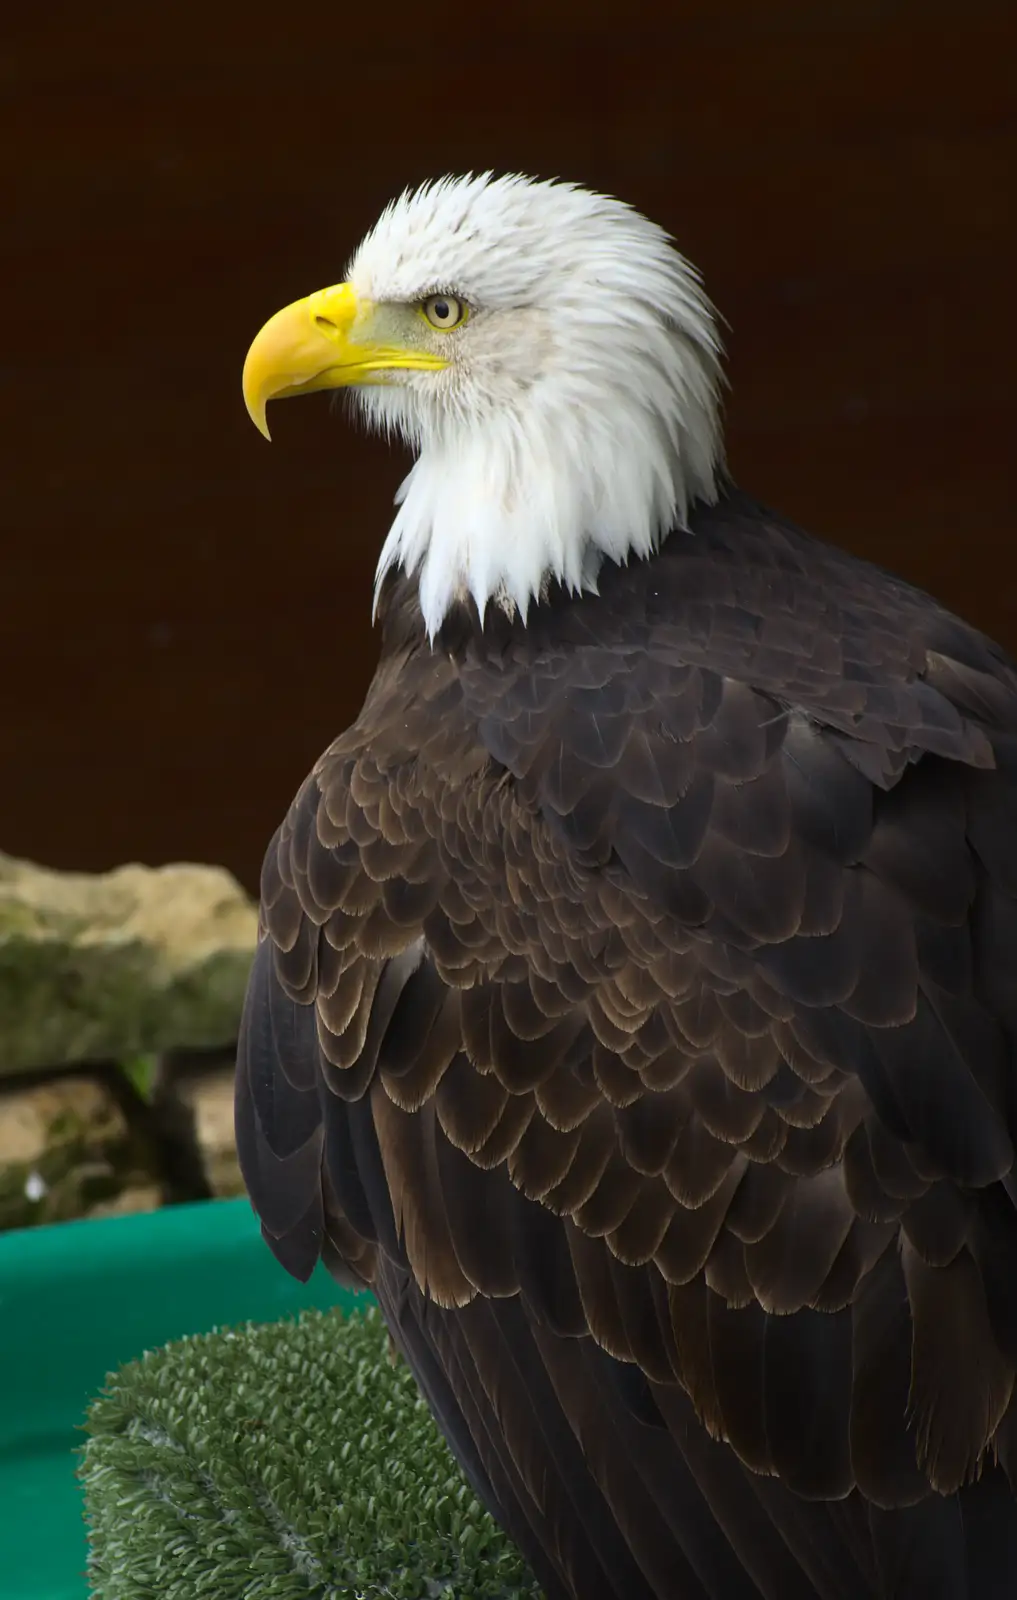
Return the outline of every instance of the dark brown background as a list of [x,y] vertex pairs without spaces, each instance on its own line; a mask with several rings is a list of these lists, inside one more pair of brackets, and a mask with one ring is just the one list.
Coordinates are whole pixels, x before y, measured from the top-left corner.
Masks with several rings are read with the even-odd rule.
[[192,857],[223,860],[253,886],[265,841],[318,750],[355,715],[377,650],[369,622],[371,573],[404,461],[343,428],[323,397],[274,410],[271,450],[246,420],[238,387],[246,345],[268,313],[332,280],[384,201],[406,184],[448,170],[507,168],[567,176],[622,194],[672,228],[730,322],[729,454],[740,481],[816,531],[902,571],[1017,648],[1012,449],[1016,8],[1009,4],[698,0],[675,9],[637,5],[490,7],[512,29],[495,36],[477,8],[308,7],[182,5],[164,25],[160,10],[121,0],[91,7],[57,0],[5,25],[0,173],[5,328],[0,363],[3,541],[0,596],[0,848],[68,867]]

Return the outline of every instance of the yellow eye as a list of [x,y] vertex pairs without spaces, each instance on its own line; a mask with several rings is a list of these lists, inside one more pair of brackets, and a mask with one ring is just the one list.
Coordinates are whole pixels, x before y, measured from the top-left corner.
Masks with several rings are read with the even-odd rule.
[[463,325],[468,318],[469,312],[465,303],[452,295],[435,294],[429,297],[421,304],[420,309],[422,315],[432,328],[441,331],[449,331]]

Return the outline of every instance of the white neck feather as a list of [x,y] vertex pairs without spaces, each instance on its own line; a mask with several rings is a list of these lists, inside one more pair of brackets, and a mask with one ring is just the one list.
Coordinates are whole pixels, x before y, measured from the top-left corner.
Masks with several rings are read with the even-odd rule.
[[716,499],[717,452],[707,430],[691,434],[644,413],[641,408],[596,407],[588,402],[579,413],[555,415],[535,406],[527,415],[490,418],[484,426],[426,444],[396,496],[398,510],[377,564],[377,587],[394,565],[418,577],[420,606],[431,639],[454,602],[472,597],[482,617],[491,602],[524,615],[550,579],[557,579],[572,591],[594,590],[603,558],[647,557],[672,527],[684,525],[691,504]]
[[[531,197],[505,186],[497,200],[541,205],[530,251],[507,238],[504,260],[528,261],[531,279],[516,288],[480,281],[455,368],[449,375],[407,374],[403,383],[359,390],[359,400],[373,426],[399,433],[415,447],[418,458],[396,497],[398,509],[377,567],[376,598],[385,575],[395,566],[418,578],[421,610],[431,640],[454,602],[472,597],[482,617],[490,603],[524,616],[554,579],[576,592],[595,589],[602,561],[649,556],[669,529],[683,525],[694,502],[715,500],[722,453],[719,418],[720,348],[711,311],[695,274],[659,228],[621,204],[560,186],[541,185]],[[373,250],[391,260],[393,243],[383,232],[366,241],[353,267],[372,289]],[[559,244],[546,222],[570,204],[576,214]],[[427,212],[417,197],[399,204],[422,209],[415,240],[433,218],[434,194]],[[470,257],[454,287],[470,295]],[[461,185],[438,194],[439,208],[464,191]],[[522,211],[518,231],[530,220]]]

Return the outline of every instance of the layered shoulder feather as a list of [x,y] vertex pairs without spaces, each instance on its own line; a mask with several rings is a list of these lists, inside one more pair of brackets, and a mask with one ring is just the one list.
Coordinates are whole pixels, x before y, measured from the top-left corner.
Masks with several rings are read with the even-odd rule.
[[[1012,1518],[991,1519],[1012,1470],[1017,1322],[1014,1149],[1017,905],[1017,673],[997,647],[915,589],[814,541],[736,493],[669,538],[655,559],[603,570],[598,596],[553,593],[523,621],[453,612],[431,648],[407,580],[388,580],[383,658],[359,720],[317,762],[266,855],[260,936],[237,1063],[237,1136],[244,1174],[269,1243],[289,1270],[306,1277],[320,1258],[345,1278],[371,1285],[471,1480],[527,1551],[550,1596],[944,1595],[989,1596]],[[984,1512],[978,1554],[965,1530],[958,1491]]]

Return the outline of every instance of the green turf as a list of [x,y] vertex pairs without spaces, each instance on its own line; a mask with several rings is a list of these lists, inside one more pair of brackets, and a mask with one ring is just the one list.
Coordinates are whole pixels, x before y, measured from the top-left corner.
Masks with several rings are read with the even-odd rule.
[[384,1324],[374,1307],[362,1313],[307,1312],[294,1321],[245,1326],[184,1339],[142,1356],[115,1375],[91,1408],[81,1468],[90,1525],[92,1591],[103,1600],[364,1600],[539,1600],[540,1591],[520,1556],[477,1502],[440,1436],[405,1364],[390,1361]]
[[283,1271],[267,1249],[247,1199],[168,1207],[152,1213],[65,1223],[0,1234],[0,1600],[86,1600],[86,1541],[76,1469],[86,1407],[111,1372],[144,1352],[186,1335],[253,1320],[268,1323],[310,1308],[352,1307],[357,1302],[321,1269],[303,1286]]

